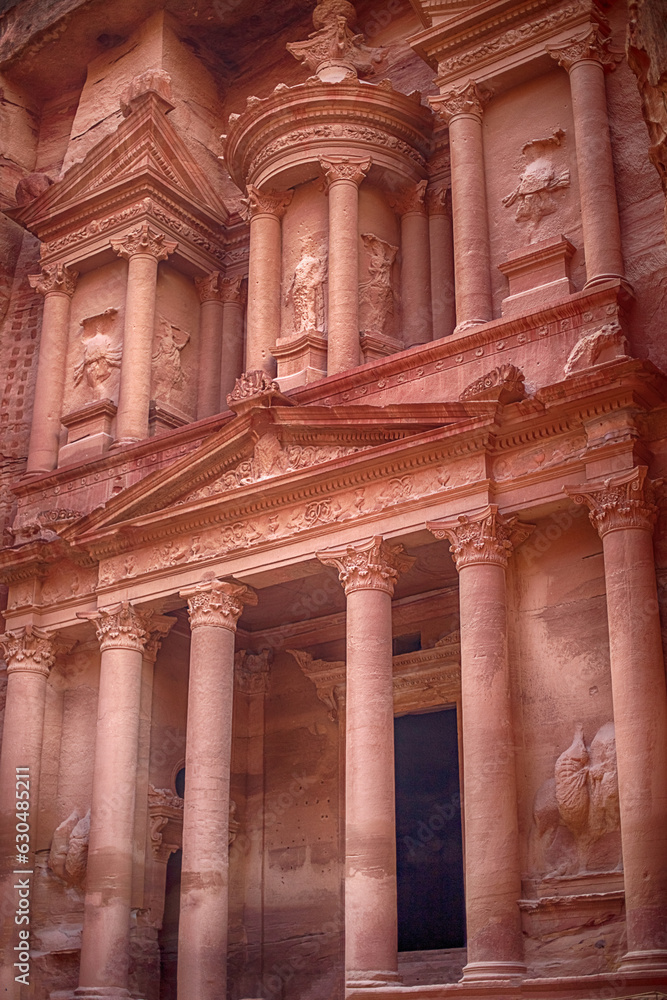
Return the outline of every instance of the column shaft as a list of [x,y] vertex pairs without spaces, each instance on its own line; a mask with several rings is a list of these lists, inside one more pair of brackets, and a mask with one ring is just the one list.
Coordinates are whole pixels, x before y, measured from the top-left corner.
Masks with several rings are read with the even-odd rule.
[[241,375],[244,369],[243,357],[244,353],[244,309],[242,301],[225,301],[224,306],[223,333],[220,389],[221,397],[220,406],[221,410],[229,409],[226,400],[228,394],[232,392],[237,378]]
[[221,299],[209,298],[201,302],[200,325],[200,354],[198,380],[197,420],[220,412],[220,380],[222,351],[223,305]]
[[585,257],[587,283],[624,275],[620,228],[608,118],[604,72],[602,64],[593,60],[583,60],[573,64],[570,70],[570,82],[572,99]]
[[39,351],[39,357],[26,470],[28,474],[50,471],[57,467],[60,439],[62,410],[66,377],[71,299],[74,292],[78,273],[63,265],[54,265],[43,267],[41,275],[29,277],[31,285],[44,295],[44,304]]
[[457,115],[450,123],[451,179],[457,326],[487,321],[492,318],[492,307],[490,273],[490,258],[481,118],[471,114]]
[[250,226],[249,290],[248,303],[248,336],[246,370],[262,370],[274,378],[277,370],[272,351],[280,331],[281,238],[281,225],[279,217],[266,213],[253,216]]
[[391,597],[389,593],[373,590],[360,590],[348,594],[347,607],[346,776],[346,861],[345,884],[346,969],[352,977],[371,979],[397,973],[397,912],[392,663]]
[[158,260],[150,254],[134,254],[129,257],[125,306],[125,321],[117,419],[117,444],[142,440],[148,436],[148,422],[152,375],[152,351],[155,317],[155,298]]
[[328,349],[327,374],[332,375],[358,366],[360,362],[358,303],[359,264],[358,259],[358,186],[354,181],[338,180],[329,186],[329,281],[328,304]]
[[453,332],[456,322],[454,279],[454,262],[452,225],[451,212],[446,205],[447,191],[433,191],[433,196],[429,198],[429,227],[431,291],[433,326],[433,339],[436,340],[449,335]]
[[90,832],[79,986],[95,996],[98,987],[128,990],[129,948],[135,803],[142,671],[142,652],[140,648],[108,648],[102,650],[101,659]]
[[619,786],[628,952],[623,966],[628,969],[634,953],[661,950],[663,967],[667,967],[667,697],[651,532],[640,528],[629,528],[608,532],[603,538],[613,700]]
[[428,217],[425,210],[408,212],[401,216],[401,301],[403,338],[406,347],[430,341],[433,335],[431,308],[431,285],[429,252],[430,246]]

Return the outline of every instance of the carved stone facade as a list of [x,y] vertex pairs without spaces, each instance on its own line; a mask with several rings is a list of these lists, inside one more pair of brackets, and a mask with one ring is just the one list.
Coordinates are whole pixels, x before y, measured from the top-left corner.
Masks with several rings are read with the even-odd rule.
[[667,1000],[667,694],[665,676],[667,557],[663,495],[667,472],[667,246],[663,235],[667,70],[662,7],[656,0],[357,0],[191,0],[186,4],[19,3],[0,13],[0,389],[0,742],[0,994],[42,1000],[304,1000],[582,1000]]

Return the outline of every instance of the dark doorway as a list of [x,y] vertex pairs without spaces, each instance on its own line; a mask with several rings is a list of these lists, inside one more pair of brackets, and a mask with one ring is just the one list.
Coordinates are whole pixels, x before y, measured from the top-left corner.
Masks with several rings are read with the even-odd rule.
[[177,992],[177,974],[178,934],[180,899],[182,851],[178,850],[170,856],[167,865],[164,915],[162,926],[157,936],[160,950],[160,1000],[176,1000]]
[[455,948],[465,945],[465,928],[462,837],[456,708],[433,712],[402,716],[395,719],[397,866],[398,894],[398,951],[410,951]]

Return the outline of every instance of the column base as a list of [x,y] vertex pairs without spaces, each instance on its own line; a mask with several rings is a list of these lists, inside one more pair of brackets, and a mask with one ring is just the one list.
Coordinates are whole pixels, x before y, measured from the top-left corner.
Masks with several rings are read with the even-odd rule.
[[79,987],[74,990],[73,997],[77,1000],[140,1000],[135,995],[130,993],[127,989],[118,987],[94,987]]
[[620,972],[645,972],[647,971],[667,973],[667,949],[652,949],[652,950],[628,952],[622,959],[619,969]]
[[586,281],[583,287],[584,291],[596,285],[610,281],[616,281],[620,280],[627,284],[624,275],[610,272],[594,276]]
[[527,976],[527,969],[526,964],[519,962],[489,961],[468,963],[463,969],[463,976],[461,982],[465,983],[476,982],[482,983],[486,982],[517,981]]
[[474,319],[463,321],[457,324],[453,331],[454,335],[462,333],[480,325],[486,324],[492,320],[489,319]]
[[362,971],[350,970],[346,972],[346,990],[383,987],[384,986],[401,984],[402,980],[397,971],[375,970],[366,970]]
[[121,449],[139,442],[140,441],[145,440],[145,438],[135,437],[123,437],[125,438],[116,439],[110,447],[109,452],[116,452]]

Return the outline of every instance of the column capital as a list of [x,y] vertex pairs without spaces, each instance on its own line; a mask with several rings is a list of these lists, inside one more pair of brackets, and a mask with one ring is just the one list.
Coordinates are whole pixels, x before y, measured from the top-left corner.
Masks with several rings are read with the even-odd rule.
[[215,580],[195,585],[180,591],[180,596],[187,598],[191,630],[203,625],[226,628],[232,631],[236,630],[237,623],[245,605],[256,605],[258,600],[256,593],[244,585],[232,581]]
[[346,156],[319,157],[320,166],[324,174],[327,191],[335,182],[344,181],[354,183],[358,188],[370,169],[372,162],[372,157],[363,158]]
[[152,620],[149,624],[149,632],[144,647],[143,654],[145,659],[155,663],[161,644],[163,638],[168,634],[175,623],[176,619],[166,616],[154,615]]
[[200,302],[215,301],[222,301],[221,289],[223,278],[220,271],[214,271],[202,277],[195,278],[195,285],[199,294]]
[[254,652],[246,649],[238,650],[235,655],[235,685],[240,692],[250,695],[262,694],[267,691],[270,665],[273,659],[273,649],[265,648],[258,652]]
[[441,94],[428,98],[429,102],[434,111],[444,120],[445,124],[450,125],[453,118],[464,115],[476,117],[481,121],[485,107],[493,95],[492,89],[482,89],[477,83],[472,80],[462,87],[452,89]]
[[452,213],[451,204],[451,188],[443,184],[433,186],[429,185],[426,192],[426,205],[429,216],[436,215],[443,215],[450,217]]
[[71,298],[74,293],[79,273],[66,264],[54,263],[52,264],[42,265],[40,275],[30,275],[28,279],[31,286],[40,294],[45,296],[50,293],[57,292],[65,294]]
[[642,529],[652,533],[659,507],[654,503],[658,486],[662,485],[662,480],[651,481],[646,478],[647,466],[638,466],[628,472],[606,479],[602,482],[572,486],[565,486],[564,490],[575,503],[588,505],[590,521],[598,532],[601,538],[611,531],[632,528]]
[[121,257],[128,260],[133,256],[141,254],[155,257],[158,261],[166,259],[178,247],[178,243],[167,238],[165,234],[157,232],[147,223],[143,223],[142,225],[121,237],[111,238],[110,243],[115,252]]
[[252,184],[247,184],[247,197],[241,201],[245,209],[245,218],[250,221],[257,216],[265,214],[273,216],[280,220],[283,216],[293,197],[293,191],[281,192],[273,190],[269,191],[261,191]]
[[604,35],[599,26],[595,24],[586,35],[580,38],[572,38],[561,44],[548,49],[550,55],[558,64],[569,72],[573,66],[582,61],[591,61],[599,63],[606,72],[612,71],[622,59],[622,54],[608,51],[612,37]]
[[105,608],[101,608],[94,612],[79,613],[78,617],[89,620],[94,624],[101,651],[120,648],[143,652],[152,632],[156,628],[155,619],[159,621],[162,616],[156,616],[151,610],[140,610],[128,601],[123,601]]
[[36,626],[29,625],[15,630],[8,631],[0,635],[0,647],[3,651],[7,664],[7,673],[27,673],[47,677],[56,657],[57,648],[52,636]]
[[350,544],[316,553],[316,557],[325,565],[334,567],[338,572],[340,581],[343,585],[346,595],[361,590],[378,590],[393,595],[395,583],[401,573],[408,570],[416,560],[407,554],[403,546],[390,544],[380,536],[375,536],[367,541]]
[[411,213],[422,215],[426,214],[426,206],[425,201],[427,190],[428,180],[422,180],[416,184],[412,184],[389,199],[391,205],[398,214],[402,216]]
[[247,292],[247,284],[245,276],[223,278],[221,289],[221,296],[223,303],[230,303],[243,305],[245,301]]
[[499,513],[497,505],[492,504],[478,514],[468,515],[459,515],[456,520],[428,522],[426,527],[439,539],[447,539],[458,571],[467,566],[477,564],[497,565],[505,568],[514,549],[524,541],[534,529],[534,525],[519,522],[517,516],[506,517]]

